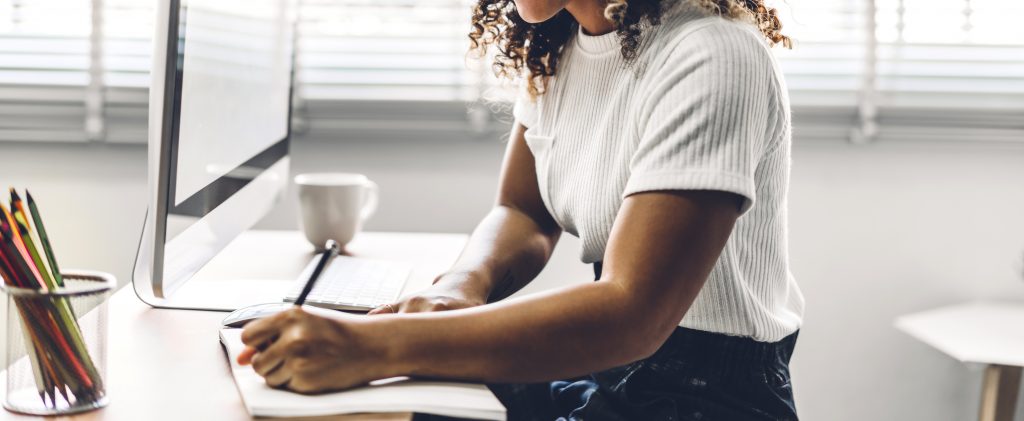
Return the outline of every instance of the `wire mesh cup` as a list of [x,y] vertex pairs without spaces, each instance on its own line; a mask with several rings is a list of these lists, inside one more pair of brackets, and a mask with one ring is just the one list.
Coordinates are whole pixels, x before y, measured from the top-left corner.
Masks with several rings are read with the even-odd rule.
[[76,413],[104,407],[109,402],[104,387],[107,346],[107,298],[116,286],[116,280],[112,275],[98,272],[75,271],[63,273],[63,286],[50,290],[41,290],[2,286],[7,307],[5,326],[5,377],[6,391],[3,407],[12,412],[36,415],[52,415]]

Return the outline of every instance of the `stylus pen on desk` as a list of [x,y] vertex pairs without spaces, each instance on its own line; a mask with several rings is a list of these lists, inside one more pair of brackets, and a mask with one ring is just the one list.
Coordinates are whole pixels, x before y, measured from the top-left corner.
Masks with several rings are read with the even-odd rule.
[[320,258],[310,277],[307,281],[303,289],[298,297],[294,302],[295,306],[302,306],[310,293],[319,277],[329,261],[340,252],[340,246],[335,240],[328,240],[325,245],[325,249],[321,254]]

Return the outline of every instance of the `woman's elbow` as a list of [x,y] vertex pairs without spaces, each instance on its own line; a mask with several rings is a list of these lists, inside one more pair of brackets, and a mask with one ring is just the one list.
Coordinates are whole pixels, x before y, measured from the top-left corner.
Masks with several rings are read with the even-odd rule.
[[625,347],[627,363],[647,358],[656,353],[675,330],[681,318],[677,318],[670,314],[660,314],[664,312],[649,310],[634,312],[625,325],[627,331],[623,336],[624,342],[630,345]]

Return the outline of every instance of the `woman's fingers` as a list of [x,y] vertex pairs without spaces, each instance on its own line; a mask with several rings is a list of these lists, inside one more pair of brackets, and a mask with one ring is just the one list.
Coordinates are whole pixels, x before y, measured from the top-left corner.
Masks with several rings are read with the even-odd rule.
[[284,364],[279,364],[276,368],[264,376],[267,385],[276,388],[281,388],[287,386],[292,376],[291,372],[287,368]]
[[323,391],[315,383],[306,377],[300,376],[291,378],[288,387],[291,390],[298,393],[307,394],[317,393]]
[[237,356],[236,360],[239,365],[247,365],[251,363],[253,356],[259,351],[253,347],[246,346],[241,353]]
[[265,343],[272,340],[276,336],[281,329],[282,325],[292,317],[295,310],[291,310],[283,311],[272,316],[253,321],[247,324],[244,328],[241,337],[242,342],[247,345],[259,349],[265,347]]
[[418,295],[414,295],[409,297],[402,302],[399,311],[406,313],[426,312],[431,311],[432,304],[437,301],[437,297]]
[[281,365],[286,357],[285,348],[287,346],[279,341],[273,344],[263,351],[256,354],[251,360],[254,371],[265,377],[276,368]]
[[398,302],[393,304],[387,304],[377,307],[373,309],[367,313],[368,315],[387,314],[397,313],[398,308],[401,306]]

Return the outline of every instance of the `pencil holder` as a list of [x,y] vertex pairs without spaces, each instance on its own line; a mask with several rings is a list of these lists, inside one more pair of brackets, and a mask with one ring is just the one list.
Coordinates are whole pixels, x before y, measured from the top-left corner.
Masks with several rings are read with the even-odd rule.
[[55,415],[76,413],[104,407],[108,401],[104,386],[107,348],[107,311],[106,300],[117,283],[112,275],[98,272],[74,271],[62,273],[64,285],[50,290],[42,290],[2,286],[7,307],[6,316],[5,376],[6,392],[4,407],[13,412],[36,415]]

